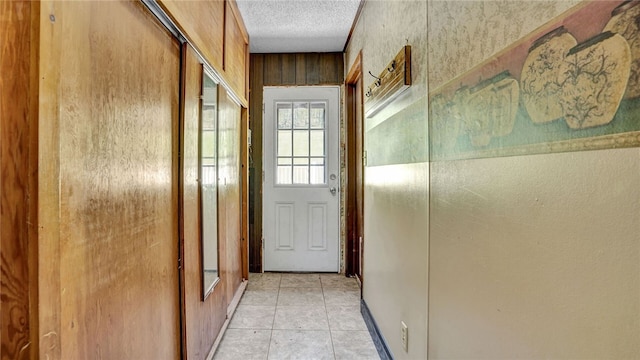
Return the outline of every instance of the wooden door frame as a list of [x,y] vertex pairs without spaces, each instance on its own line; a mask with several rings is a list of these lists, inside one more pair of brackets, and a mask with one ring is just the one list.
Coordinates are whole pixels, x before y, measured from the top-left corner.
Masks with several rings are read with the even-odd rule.
[[241,233],[240,235],[241,243],[242,278],[248,281],[249,273],[249,215],[249,146],[248,142],[249,136],[249,112],[247,108],[243,107],[241,109],[241,139],[240,143],[241,147],[241,203],[240,209],[241,209],[240,219]]
[[[363,137],[364,134],[358,134],[356,125],[359,120],[361,129],[363,129],[363,118],[356,119],[356,105],[358,101],[363,105],[362,91],[358,94],[356,88],[357,82],[362,79],[362,51],[360,51],[351,67],[345,80],[345,85],[346,99],[345,103],[346,111],[346,170],[345,168],[346,177],[345,182],[346,190],[345,194],[346,198],[345,204],[346,216],[345,224],[346,228],[345,275],[348,276],[356,274],[356,265],[363,266],[355,260],[356,253],[362,252],[362,248],[357,247],[355,234],[358,230],[357,217],[358,217],[357,196],[361,196],[364,194],[358,194],[358,190],[357,183],[364,184],[364,172],[361,177],[357,177],[357,166],[364,166],[363,159],[357,159],[358,149],[356,149],[356,137],[359,136]],[[362,281],[362,274],[360,274],[360,281]],[[363,262],[362,257],[359,262]],[[363,153],[363,149],[359,150]]]

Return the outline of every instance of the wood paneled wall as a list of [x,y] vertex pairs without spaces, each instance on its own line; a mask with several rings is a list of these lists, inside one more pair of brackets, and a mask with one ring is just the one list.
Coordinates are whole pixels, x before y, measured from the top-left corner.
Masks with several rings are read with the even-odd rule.
[[[183,265],[183,290],[184,334],[185,340],[183,352],[184,357],[190,359],[204,359],[208,355],[216,335],[221,329],[226,319],[228,298],[225,287],[222,282],[218,283],[211,294],[207,297],[206,301],[202,301],[202,277],[199,212],[198,183],[198,141],[200,110],[200,100],[203,72],[201,63],[192,48],[188,45],[184,45],[183,60],[184,111],[182,125],[182,192],[181,211],[183,247],[182,261]],[[225,256],[220,256],[218,265],[220,269],[227,268]],[[225,246],[224,241],[219,240],[221,247],[219,253],[224,254]]]
[[51,173],[40,171],[40,214],[46,214],[49,220],[40,223],[39,271],[41,275],[40,308],[41,358],[85,359],[96,358],[178,358],[180,346],[179,326],[177,198],[178,192],[177,144],[180,50],[178,42],[138,2],[43,2],[41,69],[41,163],[55,163]]
[[248,98],[248,82],[249,42],[248,35],[238,9],[234,1],[226,1],[225,41],[224,60],[224,70],[226,77],[234,91],[245,100]]
[[225,251],[220,254],[225,257],[225,265],[221,270],[221,279],[226,286],[227,302],[232,299],[242,280],[241,239],[240,219],[241,211],[241,202],[240,189],[241,185],[240,134],[241,109],[229,96],[225,89],[219,87],[218,94],[219,117],[218,130],[219,147],[218,164],[219,176],[218,193],[219,238],[225,243],[224,247]]
[[[240,134],[247,111],[231,99],[247,97],[248,38],[233,0],[210,2],[176,2],[172,11],[199,20],[188,32],[190,38],[210,45],[207,62],[225,68],[219,73],[235,94],[219,89],[221,138],[220,237],[220,283],[206,301],[202,303],[197,190],[197,139],[201,77],[200,60],[192,49],[185,51],[182,63],[180,44],[139,1],[73,2],[16,0],[0,2],[0,107],[1,221],[0,236],[2,319],[0,324],[1,358],[85,358],[206,358],[228,315],[230,303],[241,287],[244,272],[242,256],[242,146],[246,144]],[[184,79],[184,109],[180,110],[180,78]],[[185,272],[179,274],[178,260],[181,254]],[[200,11],[202,5],[211,7],[209,13]],[[186,341],[181,355],[181,334]],[[186,239],[180,249],[179,235]],[[210,24],[220,27],[211,32]],[[181,294],[185,305],[180,308]]]
[[283,54],[251,54],[252,62],[256,62],[255,66],[262,64],[263,72],[263,86],[312,85],[339,85],[343,84],[344,76],[343,53],[303,53],[299,54],[289,53]]
[[251,54],[249,75],[250,99],[249,107],[250,111],[249,124],[252,136],[249,189],[249,267],[252,272],[262,272],[262,146],[263,86],[342,85],[344,82],[344,66],[342,53],[303,53],[301,54]]
[[37,326],[37,235],[37,179],[34,175],[37,169],[37,56],[39,6],[38,2],[22,1],[2,1],[0,5],[0,115],[0,174],[1,196],[0,235],[1,281],[0,296],[2,300],[0,330],[0,358],[5,359],[36,359],[38,355]]
[[248,96],[248,58],[249,40],[247,31],[236,4],[235,0],[195,1],[159,0],[160,4],[169,14],[177,25],[195,47],[213,68],[224,76],[225,81],[229,84],[237,96],[246,103]]
[[219,70],[223,70],[223,64],[225,33],[225,7],[226,1],[189,1],[167,0],[160,0],[159,2],[168,14],[172,17],[174,21],[196,46],[213,67]]
[[216,285],[212,293],[203,301],[202,296],[202,285],[198,185],[198,140],[200,109],[201,81],[203,72],[201,62],[191,47],[186,45],[183,53],[184,107],[182,130],[182,195],[181,210],[183,246],[183,283],[185,347],[183,354],[190,359],[204,359],[208,354],[227,317],[228,306],[238,290],[243,279],[242,270],[240,220],[241,211],[240,184],[240,135],[241,107],[230,99],[225,89],[218,86],[219,150],[218,230],[220,282]]

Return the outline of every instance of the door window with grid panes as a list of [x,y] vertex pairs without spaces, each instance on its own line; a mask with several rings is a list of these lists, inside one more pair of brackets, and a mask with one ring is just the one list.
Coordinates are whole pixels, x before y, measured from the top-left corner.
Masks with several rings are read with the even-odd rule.
[[277,127],[276,166],[276,185],[315,185],[326,184],[326,102],[276,102]]

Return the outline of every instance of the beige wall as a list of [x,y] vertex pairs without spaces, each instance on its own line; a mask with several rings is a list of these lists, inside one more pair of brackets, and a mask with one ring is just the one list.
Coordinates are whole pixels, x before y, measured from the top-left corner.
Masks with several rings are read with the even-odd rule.
[[[524,358],[634,358],[640,355],[640,163],[640,148],[466,160],[429,162],[418,150],[399,160],[396,154],[366,168],[365,181],[364,297],[395,359]],[[365,150],[379,158],[389,154],[388,145],[422,138],[428,142],[426,110],[421,124],[404,115],[407,109],[426,103],[427,88],[432,90],[454,79],[576,5],[581,1],[428,1],[383,1],[367,0],[345,55],[346,72],[362,49],[365,85],[371,84],[367,71],[378,74],[406,41],[412,46],[414,83],[411,90],[373,118],[365,119]],[[400,321],[409,322],[409,353],[403,351],[400,341]],[[389,129],[382,141],[371,142],[379,128]]]
[[[640,353],[640,150],[636,148],[459,161],[433,162],[431,166],[430,216],[429,358],[574,358],[637,358]],[[429,73],[431,89],[449,81],[573,6],[576,1],[538,2],[450,2],[434,1],[429,4]]]
[[432,163],[431,184],[431,264],[430,275],[429,354],[431,359],[454,358],[534,358],[611,359],[636,358],[640,352],[640,245],[638,237],[640,208],[640,149],[627,149]]
[[[363,273],[364,283],[364,298],[393,354],[396,359],[422,359],[426,357],[426,319],[428,250],[428,182],[429,174],[428,153],[422,151],[412,160],[402,161],[394,160],[365,168],[365,216]],[[361,49],[365,88],[375,80],[367,73],[379,74],[407,43],[412,46],[412,74],[413,84],[410,89],[374,117],[365,119],[365,150],[371,155],[387,158],[388,144],[371,142],[372,134],[390,122],[399,130],[388,133],[395,143],[405,143],[409,137],[421,139],[426,145],[427,135],[427,121],[408,121],[408,117],[418,112],[425,116],[427,112],[426,104],[426,1],[366,1],[345,56],[345,70],[349,70]],[[409,352],[404,352],[400,339],[401,320],[409,327]],[[402,155],[411,160],[411,153]]]
[[412,79],[413,83],[410,89],[378,113],[375,117],[366,119],[365,126],[366,131],[379,124],[394,114],[426,96],[427,56],[427,36],[425,27],[427,6],[425,1],[421,0],[401,1],[388,1],[370,0],[365,2],[361,14],[348,45],[345,56],[345,75],[352,66],[358,54],[362,50],[363,57],[362,61],[365,92],[367,86],[371,85],[375,79],[368,74],[369,71],[377,76],[391,61],[404,45],[412,45]]
[[471,69],[507,47],[517,40],[522,38],[550,20],[558,16],[581,1],[578,0],[534,1],[520,1],[516,0],[496,1],[429,1],[428,16],[429,62],[428,71],[430,91]]

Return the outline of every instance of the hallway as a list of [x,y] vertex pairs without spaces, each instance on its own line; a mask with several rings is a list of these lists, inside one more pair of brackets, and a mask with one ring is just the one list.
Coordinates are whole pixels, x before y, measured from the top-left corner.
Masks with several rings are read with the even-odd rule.
[[360,290],[355,280],[338,274],[327,274],[251,273],[247,288],[214,357],[215,360],[232,359],[373,359],[379,358],[360,311]]
[[[640,23],[640,0],[457,1],[453,0],[122,0],[100,1],[0,0],[0,359],[100,360],[323,359],[633,359],[640,360]],[[362,287],[345,273],[365,280]],[[331,95],[309,94],[330,89]]]

